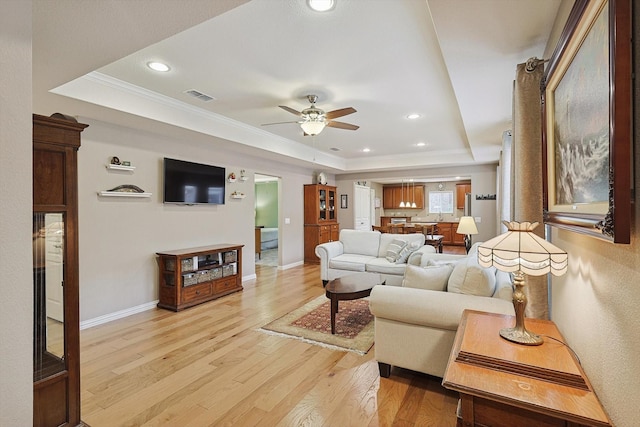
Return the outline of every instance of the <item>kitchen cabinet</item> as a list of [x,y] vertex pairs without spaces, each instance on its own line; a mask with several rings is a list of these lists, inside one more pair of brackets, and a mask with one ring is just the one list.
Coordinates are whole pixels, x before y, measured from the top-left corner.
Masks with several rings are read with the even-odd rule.
[[449,222],[439,222],[437,226],[438,234],[444,236],[442,243],[445,245],[453,245],[453,224]]
[[464,236],[465,235],[456,233],[457,228],[457,224],[453,224],[452,233],[452,244],[455,245],[464,246]]
[[404,209],[399,206],[401,201],[412,204],[414,201],[416,204],[416,208],[411,209],[424,209],[425,192],[424,185],[410,185],[408,186],[383,186],[383,208],[388,209]]
[[469,183],[456,184],[456,208],[463,211],[465,204],[465,194],[471,193],[471,184]]

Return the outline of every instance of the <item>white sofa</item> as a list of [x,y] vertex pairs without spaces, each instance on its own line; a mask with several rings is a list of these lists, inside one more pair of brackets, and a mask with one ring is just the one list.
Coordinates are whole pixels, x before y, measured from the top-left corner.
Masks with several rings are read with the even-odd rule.
[[[419,262],[422,253],[435,253],[435,248],[429,245],[425,246],[425,237],[422,233],[402,234],[381,233],[377,231],[363,231],[348,229],[340,230],[339,240],[318,245],[314,250],[320,261],[321,278],[325,286],[328,281],[356,272],[368,272],[379,273],[387,285],[400,285],[408,262]],[[407,242],[407,246],[402,255],[401,259],[391,260],[387,256],[394,240]]]
[[369,299],[371,312],[375,317],[375,357],[378,362],[381,377],[389,377],[392,365],[440,377],[444,374],[462,312],[467,309],[514,315],[511,276],[494,268],[488,269],[478,266],[476,243],[467,256],[422,253],[420,258],[408,266],[401,286],[377,286],[373,288]]

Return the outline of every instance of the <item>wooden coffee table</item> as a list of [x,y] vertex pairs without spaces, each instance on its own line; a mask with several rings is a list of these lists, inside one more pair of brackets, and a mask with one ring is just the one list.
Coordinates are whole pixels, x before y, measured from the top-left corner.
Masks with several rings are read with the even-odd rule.
[[338,311],[338,305],[339,301],[353,300],[363,298],[369,296],[374,286],[383,284],[380,274],[374,273],[360,272],[348,275],[329,281],[326,287],[326,295],[331,301],[331,333],[335,335],[335,317]]

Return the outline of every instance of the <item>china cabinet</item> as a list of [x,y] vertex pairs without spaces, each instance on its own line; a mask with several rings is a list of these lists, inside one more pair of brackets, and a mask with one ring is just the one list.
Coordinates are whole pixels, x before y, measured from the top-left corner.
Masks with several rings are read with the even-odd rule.
[[318,244],[339,240],[339,228],[336,205],[337,197],[335,186],[316,184],[304,185],[304,261],[308,263],[319,263],[319,260],[315,254],[315,248]]

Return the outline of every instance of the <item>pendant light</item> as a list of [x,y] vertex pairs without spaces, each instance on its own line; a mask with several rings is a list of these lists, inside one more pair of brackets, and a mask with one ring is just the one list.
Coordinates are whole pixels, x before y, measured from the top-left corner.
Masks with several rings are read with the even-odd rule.
[[413,208],[417,208],[417,206],[415,200],[415,180],[412,179],[413,189],[413,193],[412,191],[413,196],[412,199],[412,203],[411,207]]
[[404,190],[403,184],[404,180],[402,180],[401,183],[401,200],[399,206],[400,208],[404,208],[405,206],[404,200],[403,202],[404,197],[403,188]]

